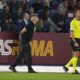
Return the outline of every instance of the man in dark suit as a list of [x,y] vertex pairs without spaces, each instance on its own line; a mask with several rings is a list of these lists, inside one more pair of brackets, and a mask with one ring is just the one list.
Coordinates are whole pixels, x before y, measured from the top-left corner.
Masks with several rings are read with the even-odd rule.
[[19,65],[19,61],[20,62],[22,58],[25,58],[28,66],[28,72],[30,73],[34,73],[36,72],[32,69],[31,64],[32,66],[32,57],[31,52],[30,41],[32,40],[34,29],[35,23],[36,25],[39,20],[37,16],[35,15],[33,16],[32,16],[30,20],[26,26],[25,25],[22,29],[21,28],[19,32],[20,46],[20,50],[19,54],[16,58],[15,60],[9,68],[11,70],[14,72],[16,72],[16,69],[15,68],[18,63]]
[[23,19],[20,23],[19,21],[18,28],[18,34],[20,34],[21,30],[28,24],[30,16],[28,12],[26,12],[25,14],[24,12]]

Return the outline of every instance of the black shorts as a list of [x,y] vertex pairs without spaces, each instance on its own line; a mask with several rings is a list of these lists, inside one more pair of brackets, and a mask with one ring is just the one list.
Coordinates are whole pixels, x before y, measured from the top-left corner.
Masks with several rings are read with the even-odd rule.
[[72,50],[76,52],[76,51],[80,51],[80,39],[76,38],[75,39],[77,43],[78,43],[79,47],[74,46],[74,43],[72,39],[71,40],[71,44]]

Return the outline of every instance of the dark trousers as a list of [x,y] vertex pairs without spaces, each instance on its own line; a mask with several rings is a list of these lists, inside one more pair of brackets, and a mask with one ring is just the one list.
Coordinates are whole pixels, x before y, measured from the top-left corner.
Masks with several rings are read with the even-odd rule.
[[14,67],[19,64],[23,57],[25,60],[26,60],[28,68],[29,67],[32,65],[32,61],[31,48],[29,43],[30,42],[23,39],[21,39],[20,42],[19,50],[19,54],[14,61],[11,66],[12,67]]

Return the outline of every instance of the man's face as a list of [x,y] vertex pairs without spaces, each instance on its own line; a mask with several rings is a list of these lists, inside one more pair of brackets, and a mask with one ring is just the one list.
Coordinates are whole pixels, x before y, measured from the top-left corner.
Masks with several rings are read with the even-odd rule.
[[80,10],[77,10],[75,14],[76,17],[80,19]]
[[36,24],[39,22],[39,18],[37,17],[35,18]]
[[25,15],[27,22],[29,20],[30,16],[30,15],[26,13],[26,17]]

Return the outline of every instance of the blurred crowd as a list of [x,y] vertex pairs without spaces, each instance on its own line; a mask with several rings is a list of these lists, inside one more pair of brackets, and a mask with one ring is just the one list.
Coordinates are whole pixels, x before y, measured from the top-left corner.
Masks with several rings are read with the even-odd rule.
[[36,26],[39,26],[37,27],[36,27],[35,32],[52,32],[67,33],[69,32],[70,24],[70,23],[74,16],[74,7],[76,4],[80,4],[80,0],[0,0],[0,31],[10,31],[17,32],[18,26],[18,25],[21,21],[23,18],[23,14],[28,11],[30,14],[30,16],[36,14],[38,14],[40,20],[38,24]]

